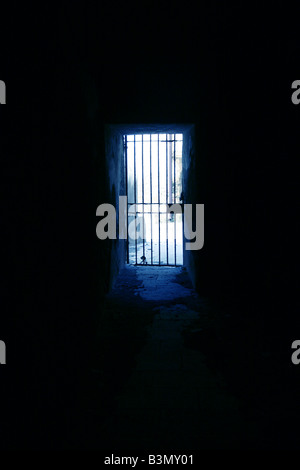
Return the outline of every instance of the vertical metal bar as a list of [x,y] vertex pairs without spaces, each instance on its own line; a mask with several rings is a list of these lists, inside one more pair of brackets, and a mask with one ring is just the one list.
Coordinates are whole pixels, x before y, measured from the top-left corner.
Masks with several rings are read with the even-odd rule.
[[[176,204],[176,134],[174,134],[174,204]],[[177,263],[176,262],[176,219],[177,221],[176,215],[176,211],[174,214],[174,249],[175,267]]]
[[161,263],[161,257],[160,240],[160,177],[159,179],[160,174],[160,170],[159,153],[159,134],[157,134],[158,138],[158,219],[159,237],[159,266]]
[[150,205],[151,203],[150,208],[151,228],[151,264],[153,264],[153,242],[152,237],[153,239],[153,229],[152,224],[153,226],[152,207],[152,144],[151,140],[152,134],[150,134]]
[[136,182],[136,139],[134,134],[134,190],[135,208],[135,249],[136,265],[137,263],[137,216],[136,205],[137,201],[136,192],[137,187]]
[[126,203],[127,211],[127,237],[126,241],[127,249],[127,264],[129,264],[129,246],[128,227],[128,221],[129,223],[128,216],[128,168],[127,149],[127,135],[124,135],[124,157],[125,177],[125,183],[126,189],[127,205]]
[[142,202],[143,220],[143,257],[145,257],[145,244],[144,233],[145,229],[144,225],[144,142],[143,138],[144,136],[142,134]]
[[170,134],[169,149],[168,167],[169,175],[169,182],[168,180],[169,186],[169,203],[172,203],[172,180],[173,176],[172,171],[172,144],[175,137],[174,136],[173,138],[174,134]]
[[181,158],[180,165],[181,174],[180,183],[181,192],[183,193],[182,208],[182,221],[181,225],[182,239],[182,251],[183,263],[184,261],[184,252],[185,250],[184,245],[185,247],[184,238],[184,212],[185,194],[185,190],[183,184],[183,164],[182,160],[183,156],[183,148],[184,134],[182,134],[182,138],[180,148],[180,154]]
[[167,266],[168,264],[168,217],[167,206],[169,201],[168,200],[168,149],[168,134],[166,134],[166,212],[165,216],[166,222],[166,256]]

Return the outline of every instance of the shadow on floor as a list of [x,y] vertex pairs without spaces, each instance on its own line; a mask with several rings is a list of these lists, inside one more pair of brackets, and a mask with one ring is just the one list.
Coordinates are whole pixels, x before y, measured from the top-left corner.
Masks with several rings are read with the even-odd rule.
[[[289,398],[285,404],[283,417],[278,407],[286,397],[283,387],[278,391],[278,370],[274,372],[274,357],[260,341],[259,336],[253,337],[254,326],[250,330],[246,320],[239,322],[237,318],[213,305],[206,299],[200,298],[193,289],[184,268],[152,267],[143,266],[139,267],[128,266],[123,269],[112,292],[107,296],[103,315],[99,326],[97,347],[94,357],[92,394],[88,398],[86,419],[90,433],[87,447],[120,450],[132,449],[188,452],[203,449],[274,448],[285,445],[293,447],[293,440],[285,440],[284,424],[294,410]],[[280,369],[280,362],[275,362]]]

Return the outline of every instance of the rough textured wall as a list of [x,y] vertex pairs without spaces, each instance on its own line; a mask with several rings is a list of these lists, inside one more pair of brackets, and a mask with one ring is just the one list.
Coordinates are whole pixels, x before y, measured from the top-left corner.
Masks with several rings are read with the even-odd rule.
[[126,257],[126,240],[119,240],[119,196],[123,196],[126,195],[125,181],[124,156],[122,134],[113,130],[111,126],[106,126],[105,131],[105,151],[106,171],[105,176],[108,180],[108,187],[109,193],[107,202],[108,202],[114,206],[116,210],[117,240],[109,240],[110,252],[110,288],[112,287],[121,266],[125,263]]

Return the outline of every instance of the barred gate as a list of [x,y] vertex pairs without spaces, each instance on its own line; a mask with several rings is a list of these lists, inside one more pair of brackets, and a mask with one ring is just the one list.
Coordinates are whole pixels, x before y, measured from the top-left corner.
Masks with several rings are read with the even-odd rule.
[[172,213],[172,204],[179,204],[183,209],[182,184],[182,152],[183,134],[168,134],[158,133],[156,134],[146,134],[124,135],[124,151],[126,175],[125,174],[128,207],[127,216],[127,263],[137,265],[143,264],[159,266],[177,266],[183,264],[183,213]]

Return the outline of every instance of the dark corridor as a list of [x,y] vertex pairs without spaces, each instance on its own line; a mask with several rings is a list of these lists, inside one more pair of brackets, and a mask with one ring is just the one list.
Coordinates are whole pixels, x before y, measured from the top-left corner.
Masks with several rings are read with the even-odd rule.
[[[299,141],[300,107],[291,101],[293,81],[299,79],[299,16],[280,1],[267,8],[260,2],[236,6],[212,1],[157,9],[151,4],[134,9],[127,3],[73,1],[55,8],[49,1],[32,10],[27,3],[1,12],[3,41],[1,56],[0,79],[6,86],[6,104],[0,106],[1,208],[0,354],[6,345],[6,364],[0,364],[0,447],[6,450],[70,450],[93,449],[109,455],[136,449],[136,453],[195,453],[204,449],[299,449],[300,437],[299,427],[300,365],[292,361],[292,344],[300,338],[299,293]],[[122,211],[118,198],[125,194],[123,135],[152,134],[182,134],[182,184],[185,204],[205,206],[205,243],[200,250],[184,250],[181,267],[127,266],[126,240],[117,236]],[[117,238],[98,239],[96,209],[104,203],[115,207]],[[176,180],[164,177],[167,186]]]

